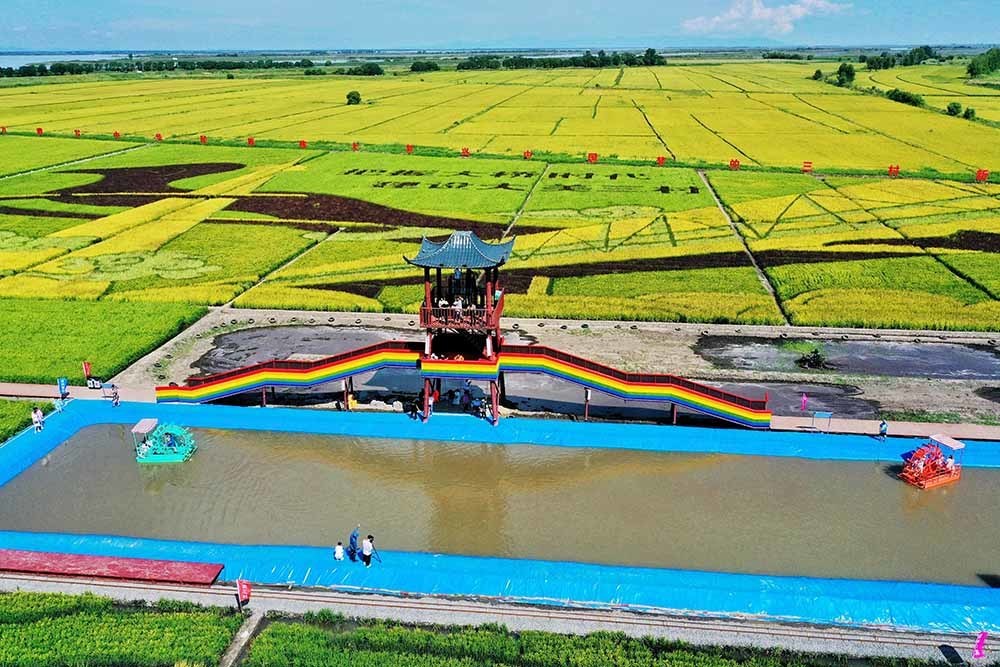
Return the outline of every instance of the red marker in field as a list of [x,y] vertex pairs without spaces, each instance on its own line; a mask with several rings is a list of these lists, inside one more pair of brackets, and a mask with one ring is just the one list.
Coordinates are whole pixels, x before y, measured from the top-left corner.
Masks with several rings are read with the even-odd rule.
[[661,167],[665,165],[666,160],[665,156],[659,156],[656,158],[656,162],[657,166],[661,166]]
[[158,142],[162,141],[163,139],[162,133],[157,133],[154,135],[154,139]]
[[43,128],[39,127],[35,129],[38,136],[42,136],[44,131],[43,132]]
[[976,173],[975,179],[977,183],[984,183],[988,181],[990,177],[990,173],[989,170],[983,169],[979,169]]
[[255,138],[253,137],[248,137],[247,140],[247,145],[251,147],[255,146]]
[[533,152],[530,150],[525,150],[523,153],[523,158],[526,160],[531,160],[533,156]]
[[594,152],[591,152],[587,154],[587,162],[594,164],[598,162],[598,157],[599,159],[598,153]]
[[7,134],[7,127],[5,126],[0,126],[0,135],[4,135]]
[[813,173],[813,161],[803,161],[802,172],[805,173]]
[[739,170],[741,166],[740,160],[734,158],[729,161],[729,169],[733,171]]
[[895,178],[899,177],[900,173],[900,165],[890,165],[888,168],[888,176],[891,178]]
[[405,147],[405,152],[409,155],[413,154],[414,150],[414,146],[411,144],[407,144]]
[[352,151],[356,152],[360,150],[360,146],[359,142],[354,141],[351,145]]
[[79,138],[81,135],[81,130],[77,129],[75,129],[74,132],[75,137]]
[[206,135],[200,135],[199,138],[200,143],[204,145],[205,144],[207,144],[208,139]]
[[470,157],[470,149],[467,147],[462,147],[460,153],[462,157]]
[[305,140],[301,140],[297,143],[301,149],[306,149],[309,143]]
[[117,130],[113,132],[113,138],[117,140],[118,139],[120,139],[121,135],[119,131],[117,131]]

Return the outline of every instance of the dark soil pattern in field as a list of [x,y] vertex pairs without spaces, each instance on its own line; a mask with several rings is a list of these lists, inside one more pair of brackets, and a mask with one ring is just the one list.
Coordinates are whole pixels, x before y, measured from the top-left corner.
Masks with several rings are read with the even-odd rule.
[[[575,264],[528,269],[505,269],[503,273],[503,287],[508,293],[525,294],[532,280],[536,275],[552,278],[566,278],[625,273],[660,272],[664,271],[751,266],[745,254],[736,252],[681,256],[652,259],[642,259]],[[423,284],[422,276],[416,276],[382,280],[377,283],[356,282],[339,284],[324,284],[310,285],[311,288],[341,291],[374,298],[382,287]]]
[[[438,228],[450,230],[473,231],[483,239],[500,239],[505,225],[440,216],[436,216],[397,209],[363,200],[326,194],[317,194],[277,193],[273,196],[243,197],[229,206],[227,210],[268,215],[287,220],[294,220],[377,223],[389,228],[407,227]],[[536,229],[521,229],[522,233],[533,233]]]
[[103,217],[103,215],[81,212],[44,210],[38,209],[26,209],[0,205],[0,215],[39,217],[45,217],[69,219],[91,220]]
[[[933,248],[1000,253],[1000,234],[973,230],[962,230],[948,236],[930,237],[924,237],[909,239],[900,238],[879,240],[879,245],[904,246],[916,246],[922,248]],[[830,243],[829,245],[868,245],[872,241],[864,239],[847,240]]]
[[214,218],[205,220],[203,224],[234,225],[282,226],[312,232],[319,232],[331,234],[342,230],[359,233],[374,233],[387,231],[384,226],[370,225],[354,225],[347,227],[333,223],[313,222],[286,220],[242,219],[225,219]]
[[174,187],[170,183],[184,179],[228,172],[244,168],[245,165],[237,163],[195,163],[148,167],[132,167],[105,169],[87,169],[63,171],[59,173],[71,173],[101,175],[102,179],[92,183],[55,190],[52,194],[67,195],[101,193],[173,193],[190,191]]

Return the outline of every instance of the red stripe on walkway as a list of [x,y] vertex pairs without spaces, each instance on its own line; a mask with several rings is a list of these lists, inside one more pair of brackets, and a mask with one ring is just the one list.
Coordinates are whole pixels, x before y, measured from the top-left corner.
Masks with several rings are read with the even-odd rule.
[[222,564],[200,563],[132,558],[99,556],[0,549],[0,571],[73,576],[95,577],[112,579],[207,585],[214,583],[223,568]]

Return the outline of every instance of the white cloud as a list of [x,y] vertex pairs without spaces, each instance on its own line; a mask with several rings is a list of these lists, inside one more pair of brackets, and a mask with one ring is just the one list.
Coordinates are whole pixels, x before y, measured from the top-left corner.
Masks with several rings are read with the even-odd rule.
[[764,0],[733,0],[732,5],[724,12],[715,16],[701,16],[685,21],[682,25],[687,32],[702,34],[733,32],[752,33],[761,32],[780,35],[792,32],[796,22],[809,16],[839,13],[851,8],[851,4],[826,0],[796,0],[783,5],[769,6],[765,5]]

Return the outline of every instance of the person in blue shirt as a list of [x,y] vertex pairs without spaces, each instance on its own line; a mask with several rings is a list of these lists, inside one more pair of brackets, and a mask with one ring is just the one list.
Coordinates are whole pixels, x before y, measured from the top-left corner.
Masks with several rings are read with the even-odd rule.
[[358,540],[360,536],[360,524],[359,523],[349,536],[349,541],[347,551],[348,558],[353,562],[356,562],[359,548],[358,547]]

